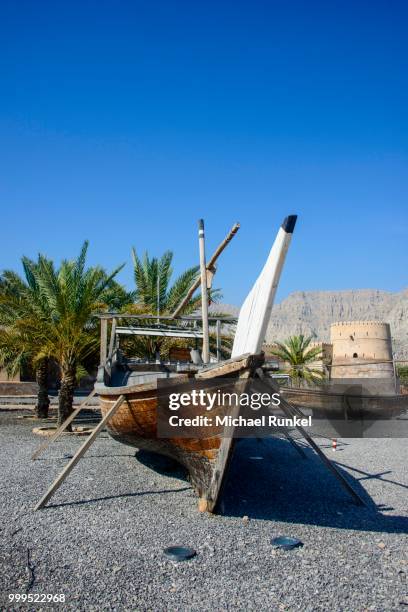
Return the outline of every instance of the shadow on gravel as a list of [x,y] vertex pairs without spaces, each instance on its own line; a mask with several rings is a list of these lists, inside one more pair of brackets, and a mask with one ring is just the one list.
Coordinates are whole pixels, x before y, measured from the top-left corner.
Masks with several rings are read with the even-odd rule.
[[145,496],[147,495],[151,496],[158,495],[171,494],[183,492],[191,489],[191,487],[183,487],[178,489],[172,489],[149,491],[145,491],[126,493],[116,495],[99,497],[90,499],[85,499],[77,501],[68,502],[64,502],[57,504],[48,504],[46,509],[55,508],[69,506],[78,506],[105,501],[119,499],[137,497]]
[[181,465],[171,458],[146,450],[140,449],[134,454],[138,462],[162,475],[168,476],[172,476],[181,480],[188,481],[188,475],[186,470]]
[[265,438],[261,440],[251,439],[241,440],[236,446],[219,511],[222,515],[233,516],[246,516],[253,518],[357,530],[396,533],[408,533],[408,517],[383,515],[382,511],[391,509],[383,504],[377,506],[358,481],[370,478],[377,478],[404,488],[408,487],[390,479],[386,480],[382,477],[390,472],[370,474],[346,465],[357,477],[342,469],[342,464],[335,461],[337,465],[352,486],[364,501],[367,507],[356,506],[346,492],[309,447],[301,445],[308,459],[302,459],[288,442],[279,438]]
[[[130,454],[123,453],[117,454],[113,453],[97,454],[91,454],[92,452],[88,453],[90,454],[86,454],[81,458],[81,462],[91,459],[92,460],[96,458],[105,458],[120,457],[118,458],[134,457],[134,454],[130,453]],[[59,456],[47,456],[39,457],[34,461],[39,462],[48,462],[53,463],[58,460],[64,461],[66,462],[68,454],[72,457],[75,451],[75,449],[70,453],[65,453]]]
[[[116,455],[120,457],[135,457],[138,462],[162,475],[171,476],[179,480],[187,482],[187,473],[185,469],[172,459],[163,456],[156,453],[144,450],[139,450],[134,454]],[[115,495],[75,501],[56,504],[48,504],[47,508],[70,506],[76,506],[105,501],[118,499],[144,496],[149,495],[160,495],[183,492],[192,489],[188,486],[183,488],[149,491],[143,491],[126,493]],[[101,456],[114,456],[110,454]],[[91,458],[98,457],[95,455]]]

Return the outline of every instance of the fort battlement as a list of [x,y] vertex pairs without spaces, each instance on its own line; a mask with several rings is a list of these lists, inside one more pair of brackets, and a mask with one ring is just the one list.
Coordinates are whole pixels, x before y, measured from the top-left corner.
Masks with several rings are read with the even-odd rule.
[[360,325],[379,326],[388,325],[388,323],[382,321],[374,320],[362,320],[360,321],[340,321],[332,323],[331,326],[351,326]]
[[[354,357],[354,353],[364,353],[364,357],[377,358],[392,358],[391,337],[390,327],[388,323],[379,321],[355,321],[351,322],[340,322],[332,324],[330,328],[331,343],[333,344],[333,358],[337,353],[346,357]],[[357,342],[360,344],[359,351],[355,351]]]

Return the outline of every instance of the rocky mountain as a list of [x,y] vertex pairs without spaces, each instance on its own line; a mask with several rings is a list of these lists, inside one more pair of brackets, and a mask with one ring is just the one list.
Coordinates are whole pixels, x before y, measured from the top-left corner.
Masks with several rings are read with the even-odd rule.
[[[292,335],[297,334],[313,335],[318,341],[330,341],[330,324],[337,321],[364,320],[377,320],[390,322],[394,349],[397,359],[408,359],[408,289],[398,293],[367,289],[361,290],[326,291],[294,292],[280,303],[274,306],[266,338],[268,342],[276,340],[281,341]],[[234,314],[238,313],[239,308],[229,305],[218,305],[217,310]]]

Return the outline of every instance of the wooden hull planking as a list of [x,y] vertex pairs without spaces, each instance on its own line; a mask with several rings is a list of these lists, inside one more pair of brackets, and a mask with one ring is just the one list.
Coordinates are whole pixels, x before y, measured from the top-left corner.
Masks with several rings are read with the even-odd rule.
[[[200,498],[199,509],[214,512],[220,498],[234,447],[234,442],[231,431],[227,433],[223,427],[213,427],[208,429],[203,437],[191,438],[176,437],[172,438],[157,438],[157,418],[160,393],[167,397],[166,390],[158,389],[156,384],[150,383],[131,387],[106,387],[98,390],[102,415],[107,413],[120,394],[125,394],[125,401],[114,416],[108,421],[107,428],[109,433],[116,441],[141,449],[152,451],[174,459],[187,469],[192,485]],[[250,355],[225,362],[219,367],[202,371],[197,377],[203,380],[221,377],[228,377],[228,390],[233,391],[238,380],[249,381],[251,375],[262,362],[264,357]],[[237,415],[239,411],[238,405],[228,408],[222,407],[223,414]],[[177,380],[173,377],[172,384]]]

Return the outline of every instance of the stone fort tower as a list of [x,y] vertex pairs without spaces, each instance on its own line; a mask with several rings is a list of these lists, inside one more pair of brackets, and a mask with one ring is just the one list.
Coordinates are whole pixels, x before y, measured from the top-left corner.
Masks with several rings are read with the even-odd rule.
[[352,322],[340,322],[332,324],[330,330],[333,351],[331,379],[345,378],[367,378],[388,379],[395,383],[395,377],[392,348],[390,325],[384,322],[376,321],[356,321]]

